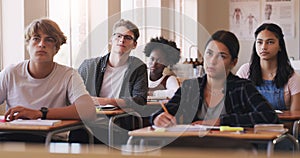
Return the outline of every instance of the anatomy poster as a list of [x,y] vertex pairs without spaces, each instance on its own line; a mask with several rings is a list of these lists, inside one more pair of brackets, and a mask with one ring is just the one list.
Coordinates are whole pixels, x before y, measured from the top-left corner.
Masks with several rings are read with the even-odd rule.
[[262,18],[263,22],[272,22],[277,24],[280,25],[283,30],[284,34],[286,38],[291,38],[295,36],[295,29],[294,6],[294,0],[263,0],[262,5]]
[[229,6],[230,14],[230,21],[230,30],[235,33],[238,37],[238,38],[242,40],[245,39],[254,39],[254,32],[257,27],[260,23],[261,21],[260,17],[260,13],[261,11],[259,6],[260,6],[261,1],[259,0],[230,0],[230,8]]

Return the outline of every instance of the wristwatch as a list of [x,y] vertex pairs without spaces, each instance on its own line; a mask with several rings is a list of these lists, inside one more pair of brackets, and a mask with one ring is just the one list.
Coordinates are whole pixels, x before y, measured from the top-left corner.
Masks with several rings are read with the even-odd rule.
[[41,118],[42,120],[46,119],[48,111],[48,108],[46,107],[41,107],[40,111],[42,112],[42,117]]

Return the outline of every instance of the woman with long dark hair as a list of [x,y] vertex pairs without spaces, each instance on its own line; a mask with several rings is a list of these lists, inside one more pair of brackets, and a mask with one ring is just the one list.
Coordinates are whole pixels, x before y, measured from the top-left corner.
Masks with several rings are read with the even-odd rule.
[[156,126],[162,127],[166,127],[174,125],[178,123],[185,124],[210,124],[217,125],[240,126],[248,126],[253,127],[254,124],[265,123],[277,123],[278,119],[275,112],[267,101],[257,90],[251,81],[237,77],[231,73],[232,68],[235,66],[238,60],[239,46],[239,41],[233,33],[223,30],[215,32],[207,42],[204,54],[204,68],[206,73],[203,77],[199,77],[195,79],[185,80],[182,85],[171,99],[166,105],[166,112],[162,109],[153,114],[150,121]]
[[250,63],[247,63],[241,66],[236,75],[243,78],[247,78],[254,82],[257,88],[272,105],[274,109],[283,110],[300,110],[300,76],[295,72],[290,63],[287,52],[285,44],[284,37],[282,30],[278,25],[271,23],[265,23],[258,27],[255,33],[255,40],[254,44]]

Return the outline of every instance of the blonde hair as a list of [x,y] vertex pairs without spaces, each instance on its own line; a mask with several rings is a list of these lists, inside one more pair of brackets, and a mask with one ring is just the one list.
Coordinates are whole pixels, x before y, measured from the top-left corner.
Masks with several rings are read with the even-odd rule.
[[67,39],[66,37],[57,24],[53,21],[49,19],[45,18],[40,18],[42,19],[37,19],[30,23],[27,27],[25,31],[25,43],[28,44],[31,37],[38,33],[40,31],[50,36],[56,40],[56,49],[59,50],[61,45],[65,44]]

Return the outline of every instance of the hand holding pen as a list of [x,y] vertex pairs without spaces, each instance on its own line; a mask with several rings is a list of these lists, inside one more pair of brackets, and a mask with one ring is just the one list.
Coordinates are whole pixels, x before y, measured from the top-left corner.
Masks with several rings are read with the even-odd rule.
[[168,127],[173,126],[177,124],[176,122],[176,118],[168,112],[167,108],[166,108],[164,103],[161,100],[160,102],[160,106],[161,104],[163,111],[164,109],[164,112],[157,116],[154,120],[154,125],[160,127]]

